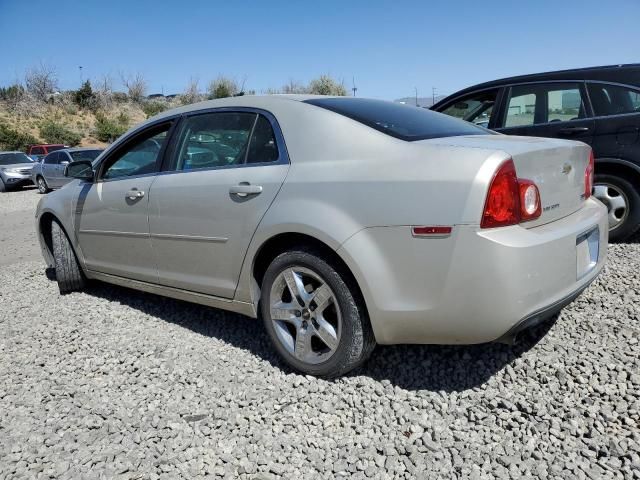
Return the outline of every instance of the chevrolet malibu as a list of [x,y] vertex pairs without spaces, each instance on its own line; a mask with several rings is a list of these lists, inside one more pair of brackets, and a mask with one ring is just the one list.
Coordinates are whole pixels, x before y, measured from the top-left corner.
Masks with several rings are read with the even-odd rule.
[[597,277],[605,262],[608,236],[606,208],[591,196],[594,158],[588,145],[575,141],[503,136],[472,124],[421,108],[368,99],[297,96],[246,96],[205,102],[162,113],[125,134],[94,161],[71,162],[64,173],[73,179],[66,187],[43,198],[38,205],[36,223],[44,258],[55,273],[61,294],[82,289],[88,278],[259,317],[277,352],[289,365],[305,374],[339,376],[364,362],[377,344],[415,343],[462,344],[512,340],[520,331],[547,318],[569,303]]

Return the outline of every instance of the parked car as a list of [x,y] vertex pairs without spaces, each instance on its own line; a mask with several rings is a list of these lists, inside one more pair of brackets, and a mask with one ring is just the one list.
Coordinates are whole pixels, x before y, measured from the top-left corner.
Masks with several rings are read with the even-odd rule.
[[48,154],[54,151],[69,147],[62,144],[40,144],[38,145],[33,145],[29,146],[26,153],[33,159],[39,162]]
[[24,186],[32,183],[31,178],[31,173],[32,169],[35,164],[33,160],[24,153],[17,151],[9,151],[7,152],[0,152],[0,192],[4,192]]
[[39,200],[36,223],[44,257],[55,272],[61,294],[81,289],[90,278],[255,316],[260,313],[275,349],[290,366],[309,375],[341,375],[365,361],[376,343],[476,343],[511,339],[521,330],[543,320],[572,300],[595,279],[605,262],[608,232],[606,207],[591,197],[593,163],[590,148],[581,142],[509,137],[428,110],[389,102],[349,97],[277,96],[256,97],[244,96],[199,103],[162,113],[117,140],[95,162],[81,161],[69,164],[65,173],[75,181]]
[[59,188],[68,183],[70,179],[64,176],[64,169],[71,161],[87,160],[91,162],[96,159],[103,150],[102,149],[86,147],[88,148],[69,148],[57,150],[44,157],[43,161],[38,163],[33,167],[32,174],[32,181],[38,187],[38,191],[42,194],[46,193],[53,189]]
[[513,77],[489,82],[464,89],[436,103],[431,109],[485,126],[503,134],[573,139],[592,145],[596,163],[594,195],[607,206],[611,241],[625,241],[640,229],[640,64],[632,64],[568,70]]

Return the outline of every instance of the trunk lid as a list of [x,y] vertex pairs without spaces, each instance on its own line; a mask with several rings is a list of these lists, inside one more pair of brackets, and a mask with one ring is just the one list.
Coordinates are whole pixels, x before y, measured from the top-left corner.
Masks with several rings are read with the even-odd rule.
[[452,137],[444,139],[432,140],[428,142],[466,147],[481,148],[494,151],[499,150],[509,154],[514,162],[518,178],[532,180],[539,189],[543,212],[537,220],[522,223],[522,227],[529,228],[551,222],[569,215],[578,210],[584,204],[585,172],[589,161],[590,147],[582,142],[543,138],[499,135]]

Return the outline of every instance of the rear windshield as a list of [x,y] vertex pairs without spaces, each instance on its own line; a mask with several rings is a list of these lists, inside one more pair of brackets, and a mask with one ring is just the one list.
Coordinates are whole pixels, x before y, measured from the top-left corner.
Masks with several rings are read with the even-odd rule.
[[73,151],[69,152],[71,156],[74,161],[85,160],[92,161],[96,159],[103,150],[83,150],[81,151]]
[[63,149],[66,147],[63,145],[51,145],[46,147],[48,152],[50,153],[51,152]]
[[16,152],[17,153],[6,153],[0,154],[0,165],[7,165],[25,163],[33,163],[33,160],[25,154]]
[[322,98],[306,100],[305,102],[340,114],[394,137],[409,141],[464,135],[481,135],[494,133],[483,128],[461,120],[423,108],[380,100],[364,99],[349,97],[339,98]]

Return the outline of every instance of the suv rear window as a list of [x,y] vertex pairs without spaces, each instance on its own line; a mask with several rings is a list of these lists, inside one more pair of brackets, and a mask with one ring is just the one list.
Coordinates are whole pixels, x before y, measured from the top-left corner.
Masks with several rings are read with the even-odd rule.
[[305,100],[306,103],[327,109],[352,119],[391,136],[408,141],[466,135],[482,135],[494,133],[464,121],[426,109],[386,101],[348,97],[339,98],[322,98]]

